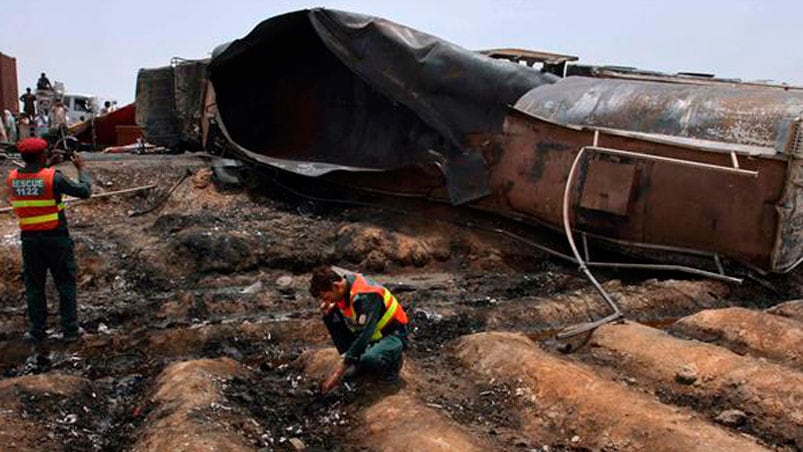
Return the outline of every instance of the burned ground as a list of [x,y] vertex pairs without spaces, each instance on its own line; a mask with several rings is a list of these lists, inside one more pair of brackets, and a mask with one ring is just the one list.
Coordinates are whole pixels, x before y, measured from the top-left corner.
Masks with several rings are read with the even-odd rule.
[[[23,336],[27,325],[16,226],[8,214],[0,225],[0,327],[0,420],[0,436],[9,450],[152,450],[206,446],[227,450],[308,448],[314,450],[422,450],[413,443],[388,443],[395,434],[375,421],[380,416],[403,423],[417,416],[421,423],[421,445],[441,434],[440,449],[515,450],[596,449],[631,450],[643,443],[625,428],[662,429],[660,422],[607,428],[605,410],[620,402],[597,397],[588,405],[579,377],[614,383],[606,394],[635,398],[651,412],[670,420],[675,409],[703,431],[708,445],[800,449],[800,438],[782,432],[801,430],[799,397],[766,394],[790,414],[776,413],[760,397],[738,407],[739,399],[716,391],[729,391],[727,384],[715,387],[698,368],[700,385],[685,387],[638,363],[649,362],[652,343],[624,366],[616,356],[623,352],[603,339],[628,325],[611,325],[570,356],[555,351],[554,330],[606,313],[598,297],[574,268],[499,234],[460,226],[452,209],[398,202],[388,211],[365,202],[355,205],[300,198],[304,186],[294,185],[295,194],[265,180],[246,189],[222,189],[213,184],[207,161],[195,156],[150,157],[89,161],[97,192],[153,184],[158,188],[136,194],[73,203],[67,207],[79,265],[79,316],[86,333],[80,343],[68,347],[54,340],[48,363],[32,361]],[[414,333],[407,355],[401,384],[392,388],[361,379],[325,397],[318,395],[319,371],[331,365],[332,354],[314,302],[307,293],[307,271],[323,263],[368,273],[391,288],[412,313]],[[645,272],[599,273],[630,319],[664,328],[679,318],[708,309],[739,306],[755,311],[801,295],[800,275],[747,281],[741,286]],[[516,343],[516,359],[544,359],[555,372],[568,372],[562,381],[543,369],[518,370],[515,362],[502,366],[476,354],[475,350],[496,350],[496,341]],[[772,353],[741,343],[733,357],[757,355],[756,371],[800,375],[798,368],[774,361]],[[746,418],[732,426],[717,418],[727,410],[739,410]],[[534,341],[482,335],[488,331],[523,332]],[[461,220],[483,225],[484,215],[460,211]],[[779,430],[760,422],[759,416],[778,416]],[[49,286],[50,313],[57,312],[55,289]],[[194,174],[165,197],[188,169]],[[669,437],[686,441],[686,431],[671,430]],[[790,317],[784,323],[799,332],[799,321]],[[725,351],[728,340],[709,345]],[[337,200],[351,199],[349,193],[336,193]],[[560,408],[583,414],[573,418]],[[635,337],[648,333],[628,330]],[[150,213],[131,215],[158,206]]]

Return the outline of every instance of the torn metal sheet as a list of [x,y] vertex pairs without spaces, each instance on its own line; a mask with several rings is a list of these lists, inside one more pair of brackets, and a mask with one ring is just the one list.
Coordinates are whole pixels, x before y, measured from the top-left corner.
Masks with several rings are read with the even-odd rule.
[[431,163],[430,149],[442,154],[451,200],[457,204],[488,194],[484,164],[471,149],[468,136],[501,132],[506,105],[536,86],[554,82],[557,77],[509,62],[491,59],[416,30],[380,18],[334,10],[312,9],[287,14],[266,20],[245,37],[217,49],[209,67],[209,77],[216,94],[218,122],[235,147],[261,163],[280,164],[293,172],[296,166],[285,162],[302,160],[304,175],[321,174],[334,169],[357,170],[364,168],[386,170]]

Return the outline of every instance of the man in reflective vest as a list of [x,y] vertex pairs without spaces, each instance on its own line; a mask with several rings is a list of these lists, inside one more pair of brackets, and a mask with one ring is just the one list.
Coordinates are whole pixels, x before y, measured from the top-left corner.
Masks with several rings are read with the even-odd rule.
[[68,231],[62,195],[66,194],[81,198],[88,198],[91,194],[91,182],[81,157],[76,154],[71,159],[79,175],[79,182],[74,182],[55,169],[47,167],[47,142],[39,138],[27,138],[18,143],[17,148],[26,164],[24,168],[11,170],[7,182],[9,200],[18,219],[21,234],[23,265],[28,314],[31,324],[27,336],[37,347],[43,344],[47,327],[47,307],[45,293],[46,274],[49,269],[60,296],[60,318],[64,342],[72,342],[78,340],[80,332],[77,319],[76,292],[76,267],[72,240]]
[[322,392],[326,393],[336,384],[340,375],[366,371],[376,375],[387,381],[395,381],[402,366],[402,353],[406,342],[408,318],[395,296],[386,288],[357,273],[341,276],[326,265],[313,270],[310,285],[310,293],[321,301],[320,309],[325,324],[339,352],[344,355],[344,360],[339,369],[323,385]]

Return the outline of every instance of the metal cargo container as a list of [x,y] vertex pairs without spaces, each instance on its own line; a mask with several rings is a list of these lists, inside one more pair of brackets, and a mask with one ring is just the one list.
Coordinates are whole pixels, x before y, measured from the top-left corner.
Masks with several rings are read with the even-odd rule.
[[7,109],[14,113],[19,113],[19,102],[18,85],[16,65],[16,59],[0,52],[0,111]]

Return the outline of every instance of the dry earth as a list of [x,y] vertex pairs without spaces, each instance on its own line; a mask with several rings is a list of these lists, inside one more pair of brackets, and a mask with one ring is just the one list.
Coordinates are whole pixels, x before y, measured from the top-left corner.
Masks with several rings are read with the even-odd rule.
[[[801,297],[799,273],[736,286],[674,274],[635,272],[598,274],[631,319],[561,343],[553,338],[557,329],[604,315],[604,306],[574,268],[508,238],[454,222],[509,227],[477,213],[397,199],[384,209],[369,205],[387,200],[283,176],[280,184],[272,172],[247,174],[243,188],[215,185],[207,159],[188,156],[92,158],[89,163],[97,193],[153,183],[159,187],[149,192],[69,204],[68,212],[79,265],[79,316],[86,333],[79,343],[67,346],[54,339],[48,360],[34,360],[23,338],[26,320],[16,225],[11,215],[0,216],[0,447],[4,450],[395,450],[800,450],[803,446],[803,385],[800,302],[779,303]],[[415,333],[398,386],[361,379],[322,397],[315,388],[338,361],[306,290],[308,270],[323,262],[366,273],[391,287],[412,313]],[[142,215],[129,215],[156,205],[187,170],[193,172],[159,208]],[[335,199],[333,203],[301,197],[298,191]],[[49,287],[50,313],[58,312],[54,287]]]

